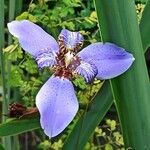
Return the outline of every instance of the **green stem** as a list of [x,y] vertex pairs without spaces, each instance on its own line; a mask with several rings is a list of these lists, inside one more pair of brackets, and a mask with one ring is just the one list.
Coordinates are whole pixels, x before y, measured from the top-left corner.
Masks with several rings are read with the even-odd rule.
[[[15,9],[16,7],[16,0],[9,0],[9,21],[10,23],[13,19],[14,21],[15,15],[16,9]],[[18,136],[15,136],[11,137],[11,148],[16,150],[20,148],[18,148],[19,141]],[[11,61],[7,61],[7,71],[8,81],[11,77],[10,78],[11,69]],[[11,91],[11,88],[8,84],[7,89],[8,96],[7,96],[8,98],[7,99],[8,103],[11,103],[11,99],[10,95]],[[9,33],[8,35],[8,44],[9,46],[12,42],[12,37]],[[21,6],[19,4],[17,6]],[[20,3],[22,1],[18,2]],[[17,91],[12,91],[15,92]]]
[[[10,23],[13,19],[14,21],[15,13],[15,8],[16,0],[9,0],[9,21]],[[9,61],[7,61],[7,66],[8,70],[7,68],[8,81],[10,77],[11,67],[11,62]],[[9,104],[11,102],[10,98],[10,94],[11,90],[9,85],[7,86],[8,96],[8,100],[7,100]],[[8,44],[9,46],[12,42],[12,37],[9,33],[8,35]]]
[[7,109],[7,105],[6,92],[6,87],[5,83],[6,85],[5,78],[5,72],[4,63],[5,65],[3,52],[4,44],[4,0],[1,0],[0,3],[0,38],[1,36],[0,41],[0,55],[1,71],[2,84],[3,92],[3,109],[4,107],[3,111],[4,109],[3,113],[5,113]]
[[[0,35],[1,39],[0,44],[0,58],[1,68],[1,72],[2,84],[3,92],[2,97],[3,95],[2,110],[2,114],[8,114],[7,113],[7,109],[8,111],[7,105],[8,107],[7,103],[6,90],[6,83],[5,74],[6,76],[5,71],[5,59],[3,54],[4,42],[4,0],[1,0],[0,3]],[[11,150],[11,144],[10,137],[6,137],[2,139],[3,145],[5,149],[10,150]],[[2,121],[4,122],[6,118],[4,115],[2,117]]]

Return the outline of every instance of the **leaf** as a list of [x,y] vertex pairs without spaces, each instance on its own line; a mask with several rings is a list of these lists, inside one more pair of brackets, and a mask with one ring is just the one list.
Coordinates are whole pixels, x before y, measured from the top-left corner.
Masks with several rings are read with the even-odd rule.
[[149,86],[149,79],[145,61],[140,33],[138,25],[137,18],[134,1],[128,0],[121,0],[123,1],[118,0],[114,1],[100,0],[95,0],[95,4],[100,28],[103,41],[109,41],[117,44],[123,47],[134,55],[135,61],[131,68],[127,72],[111,81],[113,93],[120,121],[122,128],[125,145],[125,149],[131,148],[137,150],[143,149],[148,150],[150,149],[150,144],[149,140],[150,134],[150,120],[149,113],[150,115]]
[[0,150],[5,150],[3,146],[0,144]]
[[110,107],[113,101],[112,102],[112,98],[113,100],[110,88],[109,81],[105,81],[105,83],[100,90],[92,102],[90,106],[88,111],[80,117],[76,125],[71,133],[68,137],[63,147],[63,150],[82,150],[84,147],[89,137],[93,132],[96,127],[100,122],[103,118],[106,113]]
[[147,51],[145,50],[149,47],[147,46],[150,46],[150,20],[149,22],[150,14],[150,0],[149,0],[146,5],[142,15],[141,21],[139,27],[140,25],[140,29],[142,41],[144,51]]
[[113,150],[113,148],[110,144],[106,144],[105,146],[105,150]]
[[10,136],[22,133],[33,130],[40,128],[39,118],[37,117],[32,118],[34,117],[30,118],[22,119],[12,119],[1,124],[0,125],[0,137],[6,136]]
[[10,44],[12,45],[10,45],[4,49],[2,50],[5,52],[10,52],[10,53],[16,49],[18,45]]

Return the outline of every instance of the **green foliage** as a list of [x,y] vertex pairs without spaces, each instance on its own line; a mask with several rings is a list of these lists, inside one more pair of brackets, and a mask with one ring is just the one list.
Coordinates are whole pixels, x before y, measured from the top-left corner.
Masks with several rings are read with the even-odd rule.
[[30,59],[29,57],[26,61],[22,62],[21,66],[19,66],[30,74],[37,74],[38,72],[38,68],[36,63],[35,65],[35,60],[32,60],[34,59],[30,57]]
[[[80,104],[87,105],[88,105],[89,101],[91,102],[95,94],[97,94],[97,93],[99,90],[102,84],[101,82],[100,84],[100,80],[96,80],[96,78],[94,82],[93,80],[93,83],[87,85],[86,83],[86,89],[84,86],[84,90],[82,86],[82,89],[77,92],[77,97],[80,103]],[[82,83],[84,83],[83,81]]]
[[0,144],[0,150],[5,150],[3,146]]
[[[57,3],[53,3],[50,5],[44,4],[41,6],[42,5],[37,5],[33,3],[30,5],[28,11],[24,12],[19,16],[16,19],[18,20],[27,19],[33,22],[39,23],[40,24],[49,32],[50,32],[56,39],[59,33],[59,30],[63,28],[67,28],[71,30],[85,31],[88,29],[92,30],[93,29],[97,26],[96,13],[95,13],[93,4],[90,0],[87,4],[85,3],[80,2],[82,1],[78,1],[72,0],[74,1],[68,1],[62,0]],[[91,39],[96,39],[95,34],[98,38],[99,36],[99,34],[97,34],[98,30],[97,30],[91,34],[90,32],[84,32],[87,37],[88,35],[88,41],[93,40]]]
[[80,105],[88,105],[89,101],[91,101],[94,96],[99,90],[102,84],[100,81],[101,80],[94,79],[94,80],[91,84],[87,84],[84,78],[85,77],[80,76],[76,76],[74,80],[73,81],[73,82],[75,86],[76,88],[77,86],[76,92],[77,90],[77,97],[80,103]]
[[63,143],[61,139],[58,140],[52,143],[50,141],[46,140],[45,141],[40,143],[38,147],[39,150],[50,150],[48,149],[55,150],[61,150],[61,149],[63,145]]
[[137,4],[136,7],[136,11],[139,23],[141,19],[142,18],[142,14],[144,10],[145,6],[145,4]]
[[11,77],[9,81],[8,82],[9,85],[13,87],[17,87],[22,85],[23,81],[24,82],[22,78],[23,74],[23,71],[16,66],[12,66],[11,69],[10,75]]
[[85,77],[79,76],[77,76],[73,81],[73,82],[75,86],[80,88],[81,90],[85,90],[87,86],[86,82],[84,78]]
[[105,148],[106,150],[109,149],[107,150],[112,149],[117,149],[115,150],[123,149],[124,145],[123,138],[120,132],[119,124],[116,124],[118,123],[114,120],[106,119],[106,123],[99,127],[96,127],[95,131],[95,135],[97,140],[97,142],[101,142],[99,141],[100,137],[102,142],[103,140],[103,143],[101,143],[101,148]]
[[112,130],[112,131],[116,129],[116,121],[114,120],[107,119],[106,121],[107,125],[111,128],[109,129]]
[[39,118],[37,117],[32,118],[31,116],[31,118],[17,119],[9,119],[5,121],[7,122],[0,124],[0,137],[7,136],[12,135],[10,136],[14,135],[29,131],[34,130],[40,128]]

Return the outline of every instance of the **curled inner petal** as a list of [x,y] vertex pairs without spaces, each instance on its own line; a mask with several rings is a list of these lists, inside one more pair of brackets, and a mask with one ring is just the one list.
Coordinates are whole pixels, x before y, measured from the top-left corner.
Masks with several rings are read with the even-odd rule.
[[75,72],[83,76],[86,80],[86,82],[91,82],[96,75],[97,75],[98,71],[97,67],[94,65],[94,64],[83,61],[81,61],[79,66],[75,69]]
[[66,29],[63,29],[60,34],[59,36],[59,40],[60,38],[62,42],[63,40],[63,45],[68,49],[70,49],[74,51],[74,52],[78,51],[81,47],[83,43],[83,39],[84,40],[82,35],[78,32],[72,32]]

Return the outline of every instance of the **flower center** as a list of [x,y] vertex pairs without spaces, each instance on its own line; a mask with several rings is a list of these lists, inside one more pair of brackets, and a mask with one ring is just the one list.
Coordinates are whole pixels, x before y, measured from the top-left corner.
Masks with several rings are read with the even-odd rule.
[[74,54],[73,53],[69,51],[69,53],[68,51],[65,55],[65,61],[66,67],[69,65],[74,56]]
[[60,37],[58,43],[59,43],[59,47],[60,47],[59,53],[57,53],[56,60],[57,63],[56,64],[54,67],[55,71],[54,75],[56,76],[63,77],[69,79],[71,79],[74,71],[80,64],[80,58],[76,56],[75,56],[77,49],[67,49],[64,42],[63,37]]

